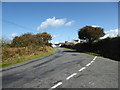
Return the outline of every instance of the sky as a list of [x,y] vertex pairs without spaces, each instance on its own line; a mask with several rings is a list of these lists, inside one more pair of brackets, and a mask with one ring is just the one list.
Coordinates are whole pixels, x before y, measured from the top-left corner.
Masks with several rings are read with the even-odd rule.
[[17,36],[21,35],[25,33],[32,33],[34,34],[39,33],[46,32],[52,35],[53,38],[51,42],[54,43],[68,41],[75,39],[78,39],[78,30],[88,25],[95,27],[99,27],[104,28],[104,32],[107,34],[102,38],[104,38],[108,36],[113,37],[117,35],[118,31],[118,3],[116,2],[3,2],[2,5],[2,35],[11,39],[12,39],[16,36]]

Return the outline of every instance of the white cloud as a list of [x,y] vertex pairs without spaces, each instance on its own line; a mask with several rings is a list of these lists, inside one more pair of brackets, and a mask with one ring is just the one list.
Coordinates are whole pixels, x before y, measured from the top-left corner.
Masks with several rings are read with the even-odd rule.
[[66,21],[68,20],[64,19],[56,19],[54,16],[53,18],[49,18],[47,19],[43,22],[37,27],[37,30],[47,29],[49,27],[59,27],[64,25],[69,26],[73,23],[73,21],[67,22]]
[[114,29],[112,30],[113,29],[110,30],[105,32],[105,36],[101,37],[101,39],[102,39],[109,37],[116,37],[118,34],[118,29]]
[[45,29],[49,27],[49,26],[52,27],[58,27],[64,25],[66,21],[66,19],[56,19],[54,16],[53,18],[49,18],[47,19],[43,22],[37,27],[37,30]]
[[92,27],[101,27],[97,25],[96,25],[92,25]]
[[17,33],[12,33],[11,36],[13,37],[17,36]]
[[70,21],[66,23],[65,26],[71,26],[72,25],[74,21]]

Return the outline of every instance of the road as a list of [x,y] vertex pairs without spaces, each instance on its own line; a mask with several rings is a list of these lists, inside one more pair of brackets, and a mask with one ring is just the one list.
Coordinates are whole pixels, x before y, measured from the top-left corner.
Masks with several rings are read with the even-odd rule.
[[98,57],[82,53],[61,48],[57,48],[57,52],[54,54],[47,57],[41,59],[37,59],[36,61],[17,67],[12,69],[6,70],[2,72],[2,87],[5,88],[47,88],[51,90],[55,88],[118,88],[118,62],[116,61],[101,57]]

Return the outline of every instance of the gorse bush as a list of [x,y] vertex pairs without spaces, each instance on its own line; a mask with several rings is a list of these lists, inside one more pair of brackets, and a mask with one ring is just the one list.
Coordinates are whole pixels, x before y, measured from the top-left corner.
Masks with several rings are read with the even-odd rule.
[[4,52],[2,62],[2,67],[3,67],[15,64],[22,62],[24,62],[30,60],[31,60],[45,56],[55,52],[55,48],[54,50],[53,48],[48,46],[43,46],[45,47],[33,47],[35,48],[31,47],[21,47],[17,48],[19,47],[15,48],[11,47],[13,48],[3,48],[6,50],[3,50],[3,54]]
[[4,47],[2,49],[3,53],[2,51],[2,56],[3,62],[7,60],[8,59],[12,60],[12,59],[26,55],[34,55],[40,52],[45,53],[43,52],[47,52],[46,46],[47,47],[51,46],[51,43],[48,42],[52,39],[52,36],[49,34],[45,32],[44,33],[40,33],[36,34],[28,33],[22,34],[24,35],[14,37],[12,41],[11,40],[11,44],[7,44],[5,43]]
[[30,33],[26,33],[20,36],[16,36],[13,40],[11,44],[12,47],[20,47],[33,46],[38,46],[36,45],[40,46],[45,45],[49,45],[49,40],[53,39],[51,38],[53,37],[49,34],[45,32],[43,33],[39,33],[35,35],[34,35]]
[[34,47],[28,46],[30,47],[21,47],[17,48],[19,47],[15,48],[3,48],[3,52],[2,52],[3,54],[2,59],[3,57],[3,61],[9,59],[17,58],[18,57],[26,55],[34,55],[40,52],[47,52],[47,51],[46,47]]

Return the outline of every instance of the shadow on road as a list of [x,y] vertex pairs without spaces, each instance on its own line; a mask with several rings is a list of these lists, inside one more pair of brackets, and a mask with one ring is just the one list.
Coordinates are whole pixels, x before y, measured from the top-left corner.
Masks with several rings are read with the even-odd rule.
[[73,52],[79,53],[77,51],[65,50],[66,51],[62,51],[64,52],[75,53]]

